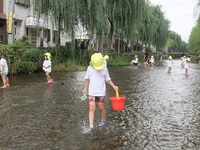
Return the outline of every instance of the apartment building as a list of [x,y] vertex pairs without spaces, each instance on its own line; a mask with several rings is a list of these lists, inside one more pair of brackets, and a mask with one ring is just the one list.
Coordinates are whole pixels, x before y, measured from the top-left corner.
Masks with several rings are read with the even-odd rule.
[[7,40],[7,31],[6,33],[7,27],[7,23],[6,14],[4,13],[5,11],[4,12],[5,5],[4,0],[0,0],[0,43],[5,44]]
[[[45,17],[38,18],[34,16],[33,7],[29,2],[29,0],[0,0],[0,41],[1,43],[6,44],[8,35],[7,31],[9,12],[12,11],[13,13],[13,17],[12,24],[13,22],[12,38],[15,40],[19,40],[24,36],[30,37],[29,38],[32,47],[51,47],[55,46],[56,40],[56,35],[58,35],[58,30],[54,25],[53,27],[52,22],[50,18],[43,18]],[[77,39],[84,38],[88,38],[87,35],[87,31],[80,25],[76,27],[75,36]],[[71,42],[71,40],[70,35],[61,30],[60,35],[60,45],[65,46],[67,42]]]

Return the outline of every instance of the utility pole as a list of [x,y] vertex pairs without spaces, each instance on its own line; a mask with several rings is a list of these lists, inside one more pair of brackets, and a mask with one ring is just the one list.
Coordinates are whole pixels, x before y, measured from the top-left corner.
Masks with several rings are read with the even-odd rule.
[[9,5],[8,20],[7,26],[8,40],[8,44],[12,44],[13,42],[13,20],[14,8],[15,2],[14,1],[16,0],[9,0]]

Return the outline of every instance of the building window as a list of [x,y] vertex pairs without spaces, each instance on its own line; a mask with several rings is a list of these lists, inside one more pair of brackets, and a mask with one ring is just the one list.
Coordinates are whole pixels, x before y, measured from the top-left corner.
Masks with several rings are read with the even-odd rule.
[[56,43],[57,45],[59,38],[59,32],[54,30],[53,33],[53,43]]
[[24,7],[29,7],[30,5],[30,1],[28,0],[15,0],[15,3],[21,5],[26,6]]
[[1,26],[0,29],[0,43],[3,43],[3,34]]
[[43,37],[46,37],[47,38],[47,42],[50,42],[51,37],[50,30],[51,29],[44,29],[43,33]]

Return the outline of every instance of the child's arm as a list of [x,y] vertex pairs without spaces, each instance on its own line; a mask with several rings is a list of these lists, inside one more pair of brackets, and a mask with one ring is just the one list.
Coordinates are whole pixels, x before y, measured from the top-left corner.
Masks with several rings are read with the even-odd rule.
[[114,90],[117,90],[118,88],[118,86],[115,86],[113,82],[110,80],[106,82],[108,83],[108,84],[112,86]]
[[84,90],[83,88],[83,93],[87,93],[87,91],[89,84],[89,79],[86,79],[85,81]]

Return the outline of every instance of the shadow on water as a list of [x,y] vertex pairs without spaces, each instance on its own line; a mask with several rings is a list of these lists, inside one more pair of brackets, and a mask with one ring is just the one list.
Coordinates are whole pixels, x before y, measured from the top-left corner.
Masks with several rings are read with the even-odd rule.
[[146,68],[141,65],[137,67],[129,66],[130,67],[109,68],[110,75],[115,84],[119,86],[119,93],[126,96],[125,110],[117,112],[113,111],[109,100],[109,97],[115,94],[111,87],[107,86],[107,97],[106,106],[108,125],[105,127],[97,127],[100,119],[98,109],[95,114],[95,129],[93,133],[89,135],[85,135],[81,134],[83,126],[88,126],[88,105],[87,101],[81,101],[80,98],[84,82],[85,71],[81,72],[52,73],[55,82],[51,85],[47,85],[45,80],[44,73],[14,76],[10,76],[10,87],[6,89],[0,89],[0,116],[1,120],[0,125],[0,149],[37,149],[88,150],[125,150],[129,149],[140,150],[200,150],[200,101],[199,78],[200,70],[196,64],[190,64],[189,75],[184,76],[184,69],[180,67],[180,61],[174,61],[172,72],[168,74],[166,66],[158,66]]

